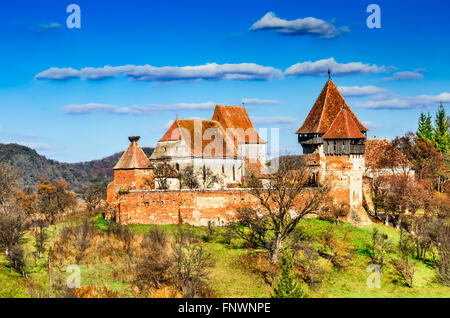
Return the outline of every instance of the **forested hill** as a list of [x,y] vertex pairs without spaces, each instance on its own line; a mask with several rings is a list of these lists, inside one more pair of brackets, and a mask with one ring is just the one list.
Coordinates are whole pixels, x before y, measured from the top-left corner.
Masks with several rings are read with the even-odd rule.
[[[40,155],[34,150],[25,146],[14,144],[0,144],[0,162],[5,162],[14,167],[19,174],[20,182],[23,186],[35,185],[39,178],[43,177],[51,179],[62,179],[69,183],[76,192],[84,186],[93,182],[101,182],[106,184],[112,180],[113,174],[112,169],[120,158],[123,152],[117,153],[102,159],[78,163],[64,163],[49,159],[44,156]],[[143,148],[144,152],[149,156],[153,153],[153,148]]]

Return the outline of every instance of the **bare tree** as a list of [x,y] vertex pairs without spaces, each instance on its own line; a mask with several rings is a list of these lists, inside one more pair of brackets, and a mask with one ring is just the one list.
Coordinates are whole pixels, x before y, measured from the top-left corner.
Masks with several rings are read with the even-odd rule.
[[272,174],[266,187],[262,189],[260,180],[253,176],[249,182],[250,192],[258,201],[263,210],[260,213],[265,225],[273,234],[273,242],[269,250],[271,255],[271,260],[272,264],[276,263],[278,260],[282,244],[285,239],[295,228],[300,220],[306,215],[317,210],[324,201],[329,189],[325,182],[317,184],[317,187],[309,188],[306,187],[310,174],[306,167],[302,166],[297,157],[289,156],[280,161],[278,170]]
[[382,271],[384,265],[386,261],[387,255],[391,250],[392,247],[388,235],[380,232],[377,228],[373,227],[372,238],[371,243],[367,246],[370,252],[370,257],[373,264],[379,265]]
[[210,292],[208,288],[207,283],[210,268],[214,266],[214,261],[211,254],[204,249],[193,233],[183,229],[180,226],[179,231],[176,235],[173,247],[172,259],[174,263],[174,272],[173,276],[175,283],[181,290],[184,297],[190,298],[198,296],[208,296]]
[[13,194],[14,187],[16,186],[17,180],[17,173],[12,167],[5,163],[0,163],[0,205],[6,204],[12,196]]
[[437,243],[437,248],[439,255],[439,260],[437,268],[438,277],[442,284],[450,287],[450,226],[448,222],[448,217],[447,220],[447,224],[443,224],[440,228],[438,235],[436,239]]
[[180,181],[180,188],[197,189],[200,187],[199,181],[198,171],[196,170],[195,169],[193,165],[190,165],[179,171],[178,176],[178,177]]
[[0,246],[5,249],[5,255],[7,255],[13,246],[19,244],[25,232],[27,227],[25,215],[17,206],[12,205],[8,205],[0,208]]
[[149,232],[145,234],[144,238],[141,243],[141,246],[144,252],[139,257],[136,266],[136,277],[133,283],[143,292],[147,290],[149,285],[155,288],[159,288],[164,284],[170,283],[170,269],[173,264],[172,260],[170,257],[170,252],[169,243],[167,237],[167,232],[157,227],[153,227]]
[[391,261],[394,268],[394,272],[400,281],[411,288],[415,287],[414,286],[415,264],[410,260],[410,256],[414,250],[414,245],[413,238],[402,230],[400,230],[399,247],[399,251],[400,257]]
[[8,205],[6,206],[0,207],[0,247],[4,248],[5,254],[11,265],[15,269],[25,277],[26,277],[26,270],[24,252],[21,241],[27,228],[27,225],[25,215],[16,205]]
[[321,284],[325,273],[325,269],[320,265],[319,258],[319,254],[314,247],[313,240],[305,240],[300,243],[297,247],[301,253],[300,257],[296,260],[296,264],[299,268],[301,272],[300,278],[306,283],[313,289],[317,289]]
[[167,160],[162,160],[164,161],[159,162],[154,165],[154,177],[159,189],[169,189],[169,178],[173,176],[174,176],[174,172]]
[[203,166],[202,173],[203,187],[204,189],[213,187],[216,184],[220,184],[220,179],[214,172],[210,167]]
[[95,183],[90,185],[83,188],[81,194],[82,199],[85,201],[87,210],[90,212],[93,212],[98,210],[101,204],[106,198],[106,187],[101,183]]

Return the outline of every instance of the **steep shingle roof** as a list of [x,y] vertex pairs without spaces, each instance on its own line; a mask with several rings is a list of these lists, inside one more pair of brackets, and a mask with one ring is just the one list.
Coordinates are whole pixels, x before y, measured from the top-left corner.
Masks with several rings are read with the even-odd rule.
[[362,134],[360,130],[356,124],[349,111],[346,107],[342,107],[340,111],[334,120],[327,132],[321,137],[324,139],[339,139],[360,138],[365,138],[365,134]]
[[218,121],[226,131],[228,133],[229,133],[236,143],[266,143],[258,134],[252,123],[248,114],[244,106],[230,106],[216,105],[212,120]]
[[159,141],[161,142],[165,141],[184,140],[186,144],[190,146],[191,153],[196,157],[237,157],[237,150],[231,138],[227,134],[219,122],[211,120],[193,119],[176,119],[169,129]]
[[138,143],[139,137],[128,137],[131,143],[127,149],[123,154],[117,164],[115,165],[114,170],[127,169],[139,169],[152,168],[150,161]]
[[296,134],[321,133],[326,133],[343,106],[343,104],[356,125],[361,132],[369,131],[358,119],[350,108],[341,94],[331,79],[329,79],[326,83],[308,115],[305,120],[302,126],[297,130]]

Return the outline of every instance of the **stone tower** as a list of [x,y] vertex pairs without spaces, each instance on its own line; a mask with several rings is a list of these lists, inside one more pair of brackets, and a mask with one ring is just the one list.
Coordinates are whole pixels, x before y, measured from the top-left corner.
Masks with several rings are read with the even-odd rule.
[[360,122],[334,84],[330,77],[326,83],[303,124],[297,131],[298,141],[303,147],[303,162],[310,170],[316,181],[327,181],[331,187],[330,195],[335,203],[345,203],[349,208],[348,221],[358,225],[369,225],[371,222],[362,206],[363,196],[362,188],[363,176],[365,165],[364,160],[365,142],[368,129]]
[[129,138],[130,144],[126,151],[122,155],[120,159],[113,169],[114,169],[114,180],[108,184],[107,191],[107,202],[111,209],[107,213],[107,218],[113,218],[119,222],[127,222],[127,220],[119,219],[125,215],[120,213],[120,204],[125,202],[116,201],[118,205],[116,208],[113,204],[121,192],[127,192],[131,190],[138,190],[149,187],[154,182],[153,167],[146,155],[138,143],[140,137],[134,136]]

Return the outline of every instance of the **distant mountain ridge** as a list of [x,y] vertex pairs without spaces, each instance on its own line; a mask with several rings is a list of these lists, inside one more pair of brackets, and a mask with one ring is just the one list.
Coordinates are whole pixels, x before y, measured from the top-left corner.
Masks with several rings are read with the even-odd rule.
[[[45,156],[38,154],[35,150],[25,146],[12,143],[8,144],[0,144],[0,162],[5,162],[15,168],[19,174],[20,183],[25,186],[35,185],[41,177],[52,179],[62,179],[69,183],[75,191],[78,191],[84,186],[94,182],[109,183],[113,177],[113,168],[120,158],[123,152],[116,153],[112,155],[99,160],[95,160],[77,163],[65,163],[46,158]],[[143,147],[143,149],[148,157],[152,154],[154,148]]]

